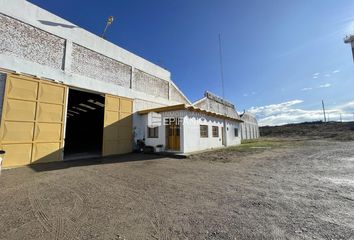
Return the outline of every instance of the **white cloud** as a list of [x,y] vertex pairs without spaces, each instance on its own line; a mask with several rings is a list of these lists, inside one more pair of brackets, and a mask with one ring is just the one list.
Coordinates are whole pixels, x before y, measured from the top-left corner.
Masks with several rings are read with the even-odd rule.
[[332,74],[326,74],[323,76],[328,77],[332,76],[330,75]]
[[253,95],[254,95],[258,94],[254,91],[253,91],[249,93],[244,93],[243,96],[246,97]]
[[340,72],[341,71],[337,69],[332,72],[334,74],[335,74]]
[[302,88],[301,91],[309,91],[313,89],[312,87],[304,87],[306,88]]
[[313,76],[314,79],[317,79],[319,77],[317,76]]
[[308,91],[316,89],[324,88],[328,88],[332,86],[330,83],[327,83],[320,85],[317,87],[305,87],[300,90],[302,91]]
[[325,83],[327,84],[323,84],[318,87],[320,88],[326,88],[331,87],[331,84],[329,83]]
[[317,72],[312,75],[314,76],[319,76],[321,74]]
[[[286,102],[258,107],[252,107],[249,111],[257,116],[260,126],[271,125],[281,125],[291,123],[296,123],[310,121],[316,121],[323,120],[323,113],[321,103],[318,104],[318,109],[312,110],[305,110],[294,106],[304,102],[301,100],[293,100]],[[327,117],[331,120],[339,120],[339,116],[341,113],[343,121],[353,120],[354,104],[354,100],[349,102],[338,105],[332,108],[326,110]]]

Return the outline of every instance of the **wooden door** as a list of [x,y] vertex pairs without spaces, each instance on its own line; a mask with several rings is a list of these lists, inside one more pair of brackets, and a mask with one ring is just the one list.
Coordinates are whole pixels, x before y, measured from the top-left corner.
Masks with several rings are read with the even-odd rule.
[[166,125],[166,131],[167,139],[166,137],[167,142],[166,145],[168,150],[176,150],[176,151],[180,150],[180,125],[174,124],[176,123],[171,123],[170,125]]

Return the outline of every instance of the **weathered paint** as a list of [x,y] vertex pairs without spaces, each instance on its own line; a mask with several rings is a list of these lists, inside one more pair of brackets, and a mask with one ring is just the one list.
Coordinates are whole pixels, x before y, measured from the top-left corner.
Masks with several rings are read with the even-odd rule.
[[71,71],[72,73],[88,77],[99,80],[105,82],[112,83],[126,88],[130,88],[131,72],[131,66],[121,63],[116,60],[110,58],[74,43],[72,48]]
[[63,69],[63,60],[65,45],[65,40],[61,38],[49,33],[4,15],[0,13],[0,44],[0,54],[8,55],[18,57],[57,69]]
[[169,83],[159,78],[144,72],[138,69],[134,69],[133,88],[135,90],[140,92],[144,92],[153,96],[156,96],[161,97],[165,99],[168,99],[168,91]]

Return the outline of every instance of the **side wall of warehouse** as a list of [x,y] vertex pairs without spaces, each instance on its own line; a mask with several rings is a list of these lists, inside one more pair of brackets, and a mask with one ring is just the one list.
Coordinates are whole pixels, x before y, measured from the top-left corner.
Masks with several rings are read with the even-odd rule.
[[242,140],[246,140],[259,138],[259,128],[258,123],[254,115],[250,113],[246,112],[241,115],[241,120],[243,120],[243,123],[240,125],[241,135]]

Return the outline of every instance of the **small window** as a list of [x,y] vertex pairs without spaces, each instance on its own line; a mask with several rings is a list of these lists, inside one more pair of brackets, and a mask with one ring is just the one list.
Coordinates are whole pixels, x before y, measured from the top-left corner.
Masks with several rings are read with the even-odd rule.
[[150,128],[149,127],[147,128],[148,132],[148,138],[158,138],[158,127]]
[[208,126],[206,125],[200,125],[200,137],[203,138],[208,138]]
[[238,137],[238,128],[236,128],[235,127],[234,132],[235,137]]
[[219,127],[217,126],[212,126],[212,136],[215,137],[219,137]]

